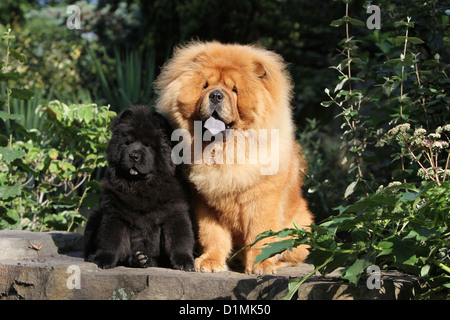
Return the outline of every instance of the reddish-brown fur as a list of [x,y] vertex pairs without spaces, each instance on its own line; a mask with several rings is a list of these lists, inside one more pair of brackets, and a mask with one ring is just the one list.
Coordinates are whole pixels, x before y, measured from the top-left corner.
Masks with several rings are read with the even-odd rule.
[[[232,128],[245,130],[276,129],[278,133],[278,146],[279,167],[273,174],[261,175],[261,169],[265,165],[259,161],[255,164],[246,163],[242,164],[235,163],[213,164],[209,163],[191,164],[187,165],[187,174],[197,191],[195,208],[199,230],[199,239],[204,252],[195,262],[196,271],[212,272],[227,270],[227,260],[234,251],[253,242],[258,234],[270,229],[275,231],[287,227],[293,227],[292,222],[306,228],[312,223],[313,218],[302,195],[303,173],[307,168],[299,145],[295,142],[290,103],[292,84],[281,57],[274,53],[257,47],[240,45],[227,45],[216,42],[203,43],[195,42],[176,50],[174,56],[164,67],[157,81],[159,92],[157,110],[166,115],[174,127],[188,130],[194,138],[194,120],[204,120],[209,93],[218,89],[225,93],[222,117],[225,123],[232,123]],[[257,246],[246,249],[240,257],[247,273],[273,273],[281,262],[296,264],[303,261],[309,253],[305,245],[254,265],[255,256],[261,251]],[[212,148],[211,157],[221,157],[235,140],[227,138],[222,148]],[[267,151],[274,141],[268,140]],[[259,147],[263,148],[262,143],[259,139]],[[248,149],[245,154],[248,161]]]

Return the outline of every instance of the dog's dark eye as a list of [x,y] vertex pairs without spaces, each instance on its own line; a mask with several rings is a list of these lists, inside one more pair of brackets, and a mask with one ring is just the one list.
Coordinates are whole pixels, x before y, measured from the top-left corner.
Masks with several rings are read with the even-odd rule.
[[238,91],[235,85],[232,90],[235,94],[238,94]]
[[149,143],[144,143],[144,146],[147,147],[151,147],[151,144]]
[[203,87],[203,89],[206,89],[209,85],[207,81]]
[[125,139],[124,144],[127,145],[131,144],[131,141],[129,139]]

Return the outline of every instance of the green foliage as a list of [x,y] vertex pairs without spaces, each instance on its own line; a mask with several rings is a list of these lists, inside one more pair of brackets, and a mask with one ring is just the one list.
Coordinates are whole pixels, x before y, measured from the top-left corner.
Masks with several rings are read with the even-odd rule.
[[144,25],[144,20],[148,20],[140,9],[140,3],[137,1],[122,1],[99,1],[97,6],[83,1],[76,2],[82,9],[85,14],[82,23],[82,29],[89,32],[92,32],[99,41],[105,48],[108,53],[112,53],[113,50],[118,50],[128,49],[135,50],[141,45],[145,32],[148,32]]
[[[68,17],[66,3],[61,3],[56,6],[40,6],[36,3],[33,10],[29,7],[22,13],[24,20],[18,25],[14,25],[15,42],[20,43],[20,48],[11,49],[11,53],[17,52],[27,62],[17,59],[14,75],[18,84],[29,88],[33,91],[35,99],[25,100],[11,100],[11,111],[23,114],[22,111],[30,109],[34,112],[27,112],[26,123],[27,128],[39,128],[39,118],[33,117],[35,108],[39,105],[41,101],[46,102],[56,99],[68,103],[86,103],[93,102],[102,103],[96,97],[101,89],[96,85],[92,83],[95,76],[92,70],[91,63],[84,51],[84,38],[79,30],[69,30],[65,25]],[[77,2],[83,13],[89,12],[95,5],[84,2]],[[0,51],[6,50],[6,43],[0,43]],[[6,31],[5,27],[0,24],[0,33]]]
[[282,55],[289,64],[289,70],[293,77],[295,86],[295,96],[292,102],[294,107],[295,119],[302,125],[305,117],[317,117],[330,121],[333,116],[331,110],[322,110],[316,107],[320,104],[323,86],[328,84],[328,79],[332,79],[332,71],[327,69],[329,55],[334,49],[337,39],[337,30],[328,27],[329,15],[339,6],[333,1],[318,2],[303,0],[249,0],[245,1],[233,0],[219,2],[214,0],[203,0],[185,1],[168,0],[164,1],[139,1],[145,33],[144,42],[148,47],[156,48],[156,65],[161,66],[171,55],[173,47],[194,40],[208,41],[215,40],[227,43],[250,43],[263,46]]
[[[155,51],[145,52],[138,49],[128,51],[121,55],[117,47],[113,48],[115,65],[111,65],[105,64],[91,48],[87,45],[86,50],[94,64],[95,70],[99,77],[99,81],[107,101],[110,101],[113,109],[118,111],[134,104],[149,104],[153,99],[153,89],[151,85],[155,79]],[[103,57],[107,53],[103,52]]]
[[[350,2],[344,1],[346,15],[330,23],[332,27],[345,28],[345,37],[340,44],[333,68],[338,74],[338,80],[332,88],[324,89],[329,100],[321,102],[323,107],[339,109],[336,119],[341,119],[343,160],[341,164],[346,166],[347,179],[336,180],[336,168],[331,166],[329,176],[322,172],[320,166],[331,163],[332,156],[321,151],[321,138],[310,139],[311,131],[300,134],[300,141],[313,149],[305,154],[320,163],[311,160],[309,191],[323,199],[329,194],[328,183],[343,191],[340,205],[335,208],[336,214],[311,226],[310,233],[296,227],[276,232],[269,231],[260,235],[255,243],[267,237],[285,238],[280,242],[270,242],[255,260],[260,261],[305,243],[310,245],[309,261],[314,264],[315,270],[304,276],[291,281],[286,299],[291,299],[300,285],[316,272],[325,275],[339,268],[344,280],[356,285],[365,276],[368,266],[375,265],[383,269],[396,269],[419,277],[422,290],[417,298],[450,298],[450,214],[450,126],[449,122],[450,100],[446,93],[450,91],[448,63],[443,61],[449,50],[440,39],[449,39],[447,26],[449,19],[434,1],[432,11],[424,11],[430,2],[415,1],[403,6],[381,1],[384,19],[382,23],[382,32],[375,30],[360,36],[362,41],[351,35],[351,31],[362,33],[358,28],[364,28],[364,22],[349,16]],[[365,52],[364,48],[377,49]]]
[[97,203],[96,191],[99,187],[97,182],[91,180],[91,176],[97,168],[106,165],[104,153],[110,134],[107,127],[115,113],[110,111],[108,107],[99,107],[94,104],[77,104],[67,105],[56,100],[52,101],[46,106],[39,105],[36,112],[43,120],[41,129],[27,129],[19,123],[23,116],[11,112],[11,102],[17,99],[28,100],[34,95],[32,90],[10,86],[19,81],[21,77],[9,77],[4,74],[20,74],[10,70],[9,57],[16,57],[22,64],[25,60],[20,55],[14,54],[10,55],[10,41],[13,37],[9,31],[2,36],[7,42],[6,58],[2,64],[1,75],[6,97],[2,104],[7,108],[0,113],[3,125],[2,144],[0,148],[0,165],[2,169],[0,175],[0,229],[19,228],[34,230],[62,229],[72,230],[86,219],[80,214],[80,207],[91,207]]
[[326,275],[339,268],[343,278],[353,284],[357,284],[361,277],[366,276],[366,270],[369,265],[376,265],[383,269],[393,268],[421,277],[421,283],[425,292],[419,297],[427,297],[432,294],[449,298],[447,289],[450,284],[450,257],[449,253],[450,239],[450,182],[445,182],[438,186],[433,182],[423,182],[419,188],[411,184],[394,184],[358,201],[350,206],[340,208],[340,214],[329,218],[318,225],[311,225],[311,233],[299,228],[287,229],[278,232],[268,231],[259,235],[253,244],[267,237],[292,237],[288,240],[268,244],[256,258],[256,262],[263,260],[302,244],[311,244],[309,261],[316,266],[315,270],[304,277],[292,281],[288,295],[284,298],[290,299],[305,280],[317,272]]
[[333,212],[332,208],[341,204],[347,186],[346,181],[346,166],[342,163],[342,157],[345,152],[340,146],[335,143],[330,127],[324,127],[320,122],[315,119],[306,119],[306,124],[297,135],[299,144],[302,146],[304,155],[309,166],[308,171],[305,173],[308,179],[305,179],[304,194],[309,203],[310,210],[314,212],[316,221],[320,221],[330,216]]
[[25,12],[30,10],[39,6],[38,2],[34,0],[25,0],[21,1],[9,0],[2,0],[0,3],[0,24],[8,25],[9,24],[13,25],[22,22],[25,18]]

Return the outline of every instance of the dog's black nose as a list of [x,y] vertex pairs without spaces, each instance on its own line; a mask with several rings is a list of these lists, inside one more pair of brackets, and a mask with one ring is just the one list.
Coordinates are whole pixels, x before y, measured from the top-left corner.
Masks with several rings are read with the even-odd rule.
[[133,161],[135,162],[139,162],[140,161],[142,156],[140,156],[142,155],[136,152],[132,152],[129,154],[129,158]]
[[217,104],[222,102],[224,97],[223,93],[219,90],[215,90],[211,92],[209,96],[209,100],[214,104]]

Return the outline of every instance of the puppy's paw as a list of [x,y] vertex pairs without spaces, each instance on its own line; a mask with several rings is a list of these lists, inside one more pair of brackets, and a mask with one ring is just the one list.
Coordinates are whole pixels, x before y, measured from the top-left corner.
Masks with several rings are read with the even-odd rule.
[[194,271],[194,260],[192,256],[187,254],[180,254],[172,257],[172,265],[174,269],[185,271]]
[[140,251],[136,251],[132,256],[132,258],[131,265],[134,267],[145,268],[150,266],[150,258],[144,253]]
[[102,251],[103,252],[98,252],[94,254],[89,256],[86,260],[93,263],[97,264],[98,267],[104,269],[108,269],[116,267],[118,261],[116,256],[114,253],[110,253]]
[[218,259],[210,258],[206,255],[203,255],[198,258],[195,261],[194,268],[195,266],[195,271],[200,272],[216,272],[227,271],[228,269],[226,263],[219,260]]

